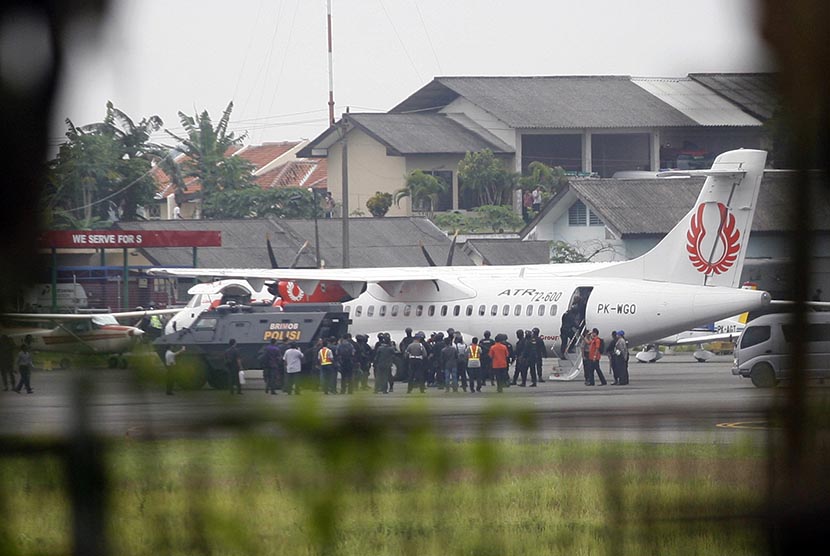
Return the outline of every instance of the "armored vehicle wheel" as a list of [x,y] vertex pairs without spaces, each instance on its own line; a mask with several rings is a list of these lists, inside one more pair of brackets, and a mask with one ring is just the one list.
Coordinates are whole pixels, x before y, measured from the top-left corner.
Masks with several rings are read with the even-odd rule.
[[752,368],[750,374],[750,378],[754,386],[761,388],[770,388],[775,386],[777,382],[773,368],[768,363],[759,363]]
[[215,389],[223,390],[228,388],[228,376],[226,371],[222,369],[210,369],[207,373],[207,381],[210,386]]
[[207,367],[202,357],[181,355],[177,361],[175,379],[176,383],[184,390],[196,390],[202,388],[207,380],[206,371]]

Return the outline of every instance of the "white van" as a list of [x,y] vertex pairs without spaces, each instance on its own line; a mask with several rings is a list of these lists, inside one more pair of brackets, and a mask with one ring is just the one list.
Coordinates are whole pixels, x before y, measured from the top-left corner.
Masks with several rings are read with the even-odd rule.
[[[794,323],[794,314],[785,313],[762,316],[748,323],[738,339],[734,353],[734,362],[731,374],[749,378],[756,387],[766,388],[775,386],[779,381],[786,378],[792,367],[791,351],[797,332]],[[808,324],[807,329],[802,339],[805,351],[804,363],[808,378],[830,378],[830,312],[816,312],[806,314]]]

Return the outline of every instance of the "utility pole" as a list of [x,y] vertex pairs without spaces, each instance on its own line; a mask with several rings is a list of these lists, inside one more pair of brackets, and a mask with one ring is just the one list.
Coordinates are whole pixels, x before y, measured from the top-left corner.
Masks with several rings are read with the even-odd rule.
[[350,268],[349,253],[349,200],[348,177],[348,144],[346,136],[348,123],[348,107],[347,112],[342,116],[340,124],[340,135],[342,143],[342,208],[342,214],[341,218],[342,226],[342,238],[343,242],[342,247],[342,268]]
[[329,117],[330,125],[335,125],[334,108],[335,106],[333,94],[333,68],[332,45],[332,25],[331,4],[331,0],[327,0],[327,25],[328,47],[328,62],[329,84],[329,101],[328,99]]

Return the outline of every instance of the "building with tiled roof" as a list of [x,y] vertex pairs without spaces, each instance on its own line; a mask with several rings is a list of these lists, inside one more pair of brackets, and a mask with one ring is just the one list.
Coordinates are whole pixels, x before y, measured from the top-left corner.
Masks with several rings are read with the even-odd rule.
[[[253,167],[252,176],[254,183],[263,188],[286,187],[297,187],[314,188],[323,192],[327,187],[327,164],[325,159],[306,159],[297,157],[297,153],[308,141],[284,141],[254,145],[231,146],[226,152],[226,156],[238,156],[250,162]],[[156,218],[165,219],[173,218],[173,211],[176,204],[175,191],[171,178],[158,166],[153,169],[153,174],[158,190],[157,197],[159,204],[151,209],[150,219]],[[202,188],[197,178],[185,178],[185,190],[179,194],[179,200],[183,200],[180,209],[182,217],[186,219],[198,219],[200,215],[200,203],[199,194]],[[186,161],[187,155],[177,154],[174,161],[180,165]]]

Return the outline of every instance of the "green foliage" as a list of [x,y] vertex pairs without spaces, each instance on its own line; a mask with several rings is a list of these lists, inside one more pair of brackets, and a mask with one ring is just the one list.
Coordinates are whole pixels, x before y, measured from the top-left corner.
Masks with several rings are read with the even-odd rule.
[[67,139],[60,147],[56,158],[49,162],[43,200],[43,212],[46,226],[87,228],[100,225],[110,219],[110,210],[114,207],[121,212],[119,219],[128,221],[136,219],[136,206],[152,202],[156,184],[150,175],[151,161],[164,156],[163,149],[149,141],[151,134],[161,128],[162,122],[158,116],[147,117],[136,124],[128,116],[108,102],[106,115],[102,122],[77,127],[67,119]]
[[510,206],[502,205],[486,205],[475,208],[472,212],[463,213],[453,212],[435,214],[432,218],[434,224],[443,230],[451,233],[457,231],[463,233],[507,232],[520,230],[524,225],[522,218],[514,212]]
[[496,232],[513,231],[521,229],[524,225],[522,218],[508,205],[484,205],[473,209],[477,214],[480,221],[490,227],[491,231]]
[[458,165],[458,176],[462,189],[473,191],[478,197],[481,205],[494,205],[509,204],[511,192],[514,186],[515,177],[495,155],[488,149],[477,152],[467,152],[464,158]]
[[556,263],[577,263],[586,262],[589,260],[576,247],[566,242],[559,240],[551,241],[551,262]]
[[[187,438],[175,440],[130,439],[100,445],[110,488],[107,496],[105,542],[112,554],[315,554],[353,556],[373,554],[463,555],[586,554],[762,554],[766,532],[761,514],[766,484],[762,446],[736,446],[720,443],[678,445],[548,440],[493,440],[484,431],[515,424],[519,417],[481,419],[481,437],[465,440],[446,437],[429,426],[428,412],[375,413],[364,407],[345,408],[336,416],[325,413],[314,395],[303,394],[300,405],[285,405],[276,419],[273,412],[256,411],[256,426],[243,430],[224,429],[212,439],[198,437],[198,429],[189,430]],[[64,554],[72,551],[72,508],[68,495],[66,461],[53,451],[38,449],[19,456],[5,454],[0,485],[5,509],[3,546],[9,554]],[[281,434],[253,432],[265,424],[280,426]]]
[[260,218],[268,216],[273,216],[279,218],[313,218],[315,209],[319,215],[319,208],[314,202],[313,195],[305,188],[282,188],[262,189],[255,186],[242,189],[229,189],[216,192],[203,200],[203,212],[213,218]]
[[366,207],[374,217],[383,217],[388,211],[390,209],[393,202],[393,195],[387,192],[381,192],[377,191],[366,203]]
[[227,155],[231,147],[241,145],[245,138],[245,134],[238,137],[232,132],[228,132],[228,126],[234,103],[230,101],[219,121],[214,128],[210,115],[206,110],[193,118],[179,111],[180,122],[187,136],[179,136],[166,129],[165,131],[179,143],[175,149],[188,155],[178,171],[172,170],[182,181],[174,180],[174,184],[180,189],[184,186],[184,178],[191,177],[199,179],[202,188],[203,212],[204,217],[220,217],[219,202],[210,198],[225,191],[242,189],[253,186],[252,176],[253,164],[240,157]]
[[535,161],[530,163],[529,167],[530,175],[519,177],[518,182],[522,189],[534,189],[539,185],[546,194],[554,194],[564,185],[568,183],[568,179],[565,170],[558,166],[552,168],[539,161]]
[[434,206],[437,201],[440,194],[444,193],[448,189],[449,185],[432,175],[426,173],[417,168],[405,176],[406,182],[406,187],[398,190],[394,193],[393,198],[396,206],[400,206],[401,199],[408,197],[411,199],[413,210],[418,210],[426,212],[430,217],[434,212]]

